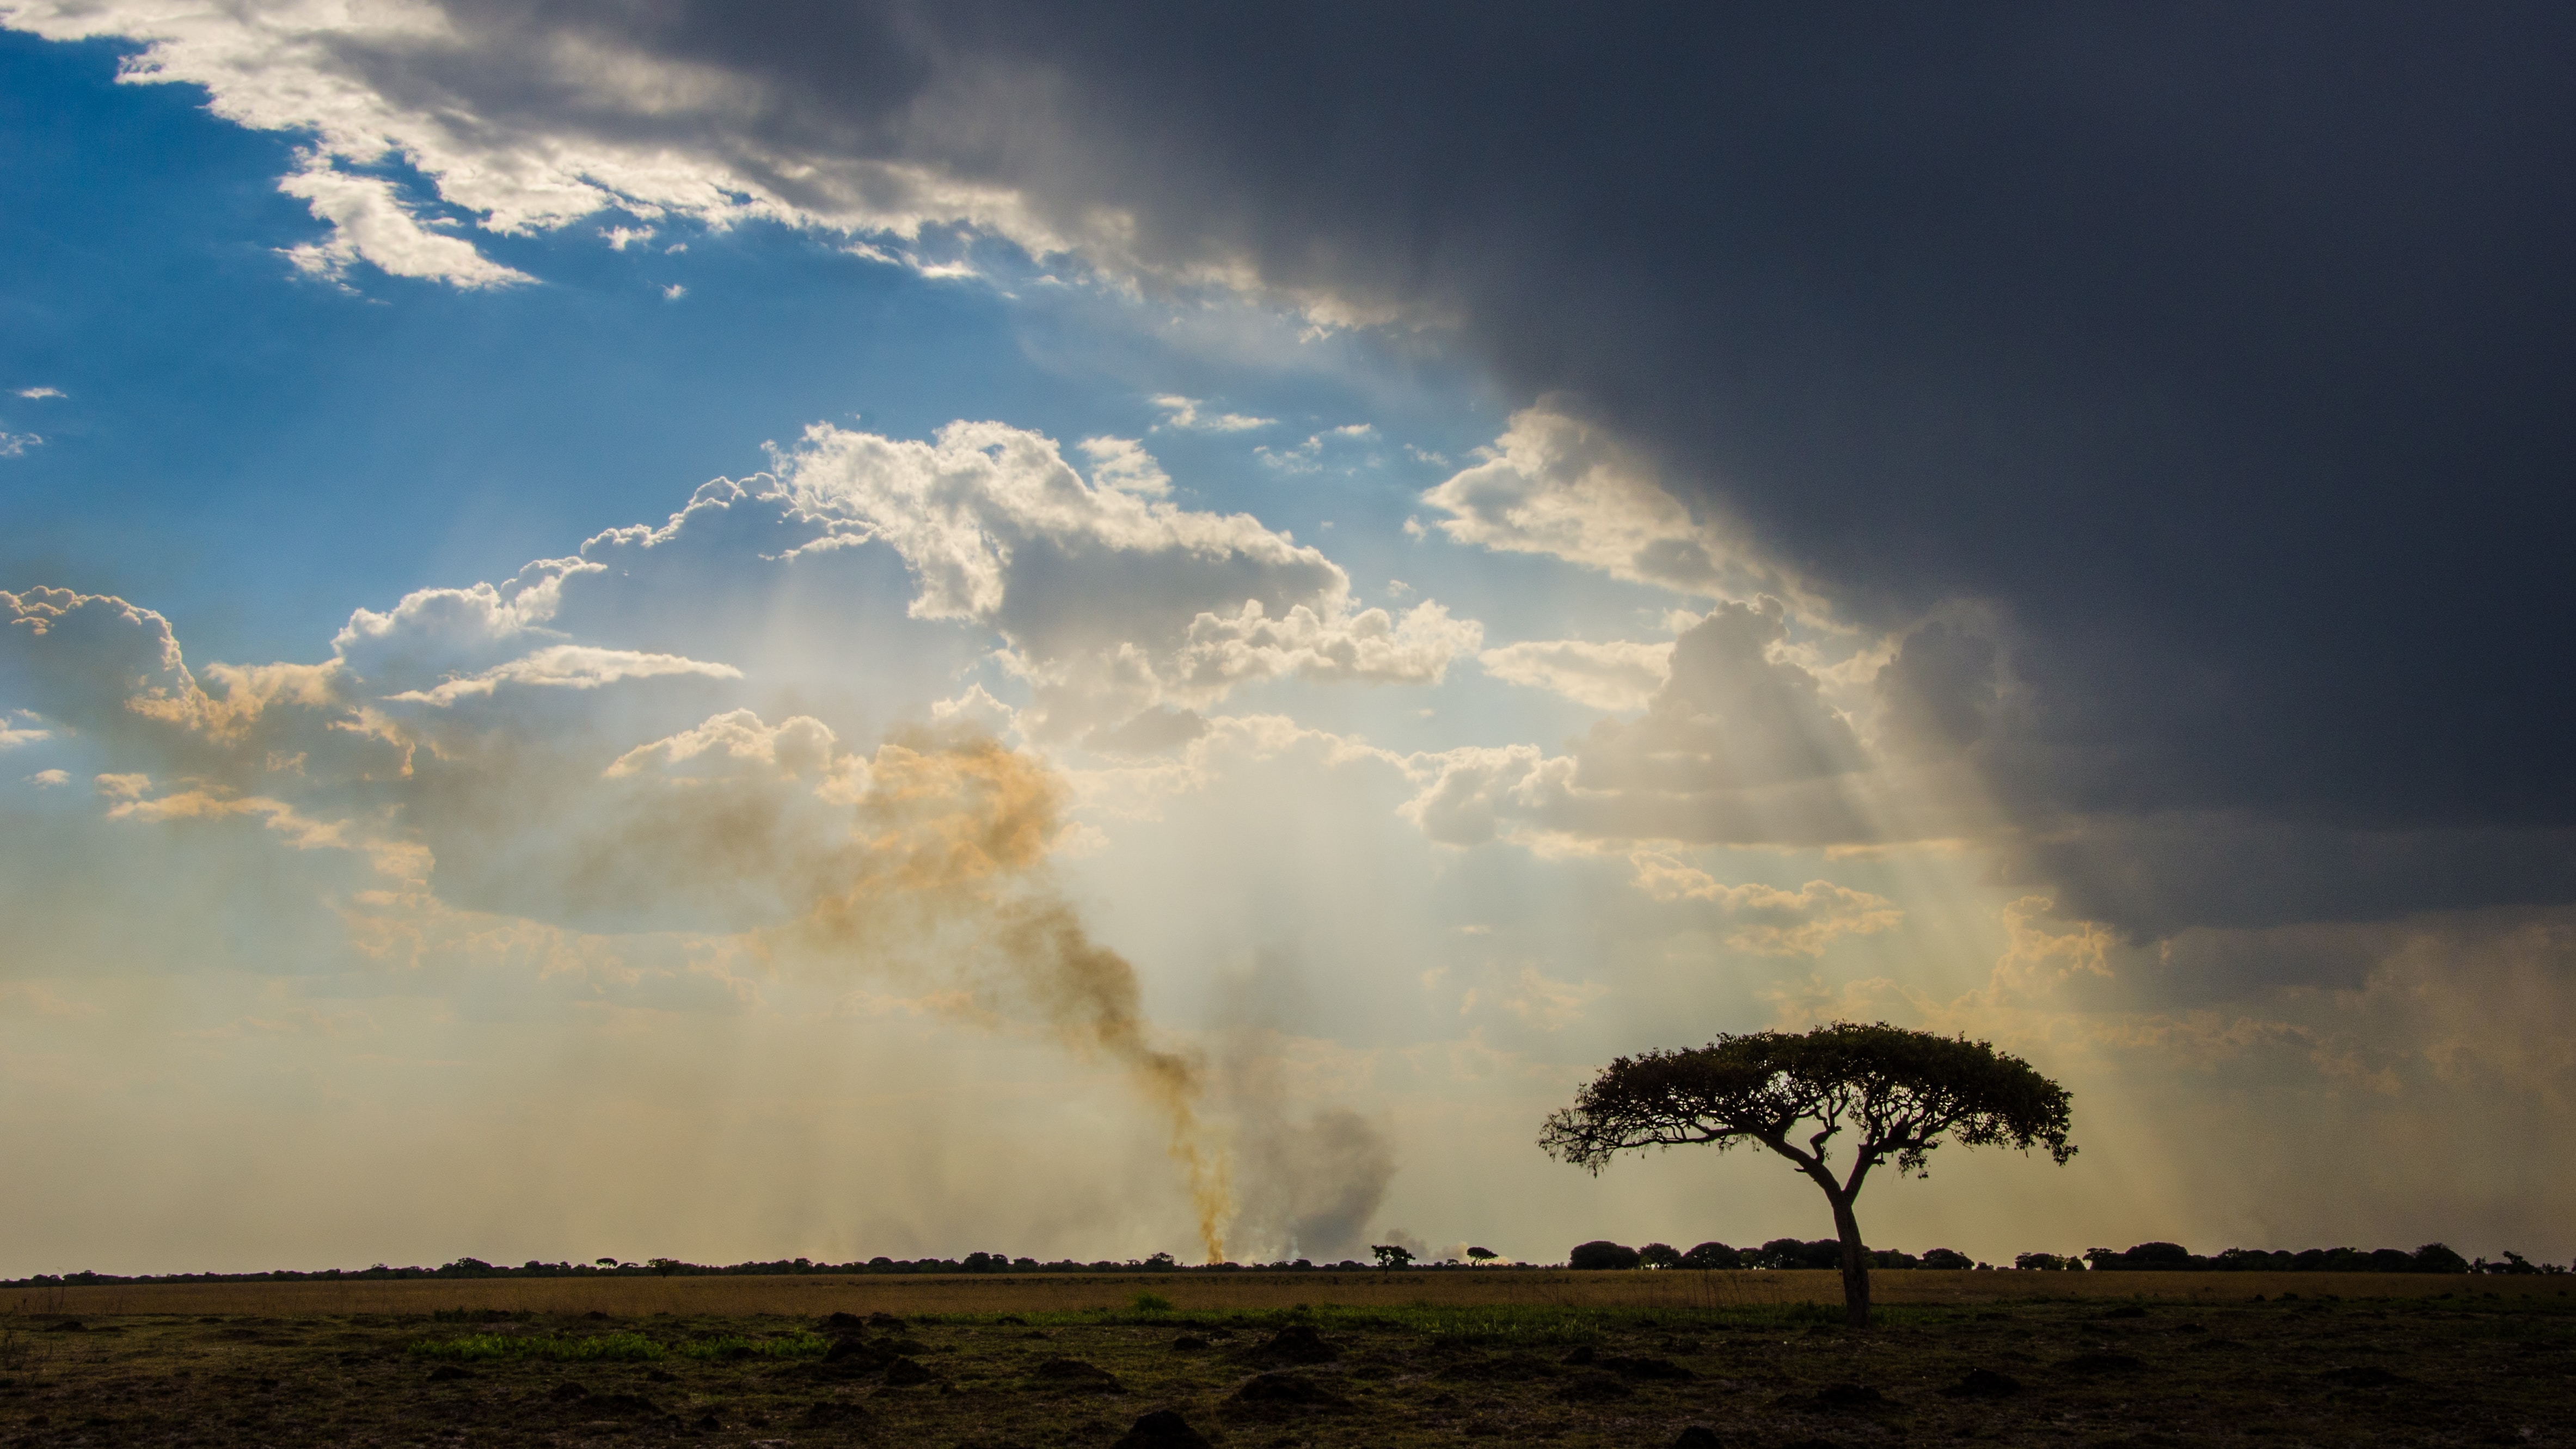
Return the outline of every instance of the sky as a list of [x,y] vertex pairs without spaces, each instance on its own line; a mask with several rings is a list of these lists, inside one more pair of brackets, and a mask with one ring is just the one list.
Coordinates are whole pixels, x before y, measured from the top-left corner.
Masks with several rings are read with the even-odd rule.
[[1580,1240],[1750,1243],[1831,1231],[1813,1188],[1755,1152],[1672,1151],[1583,1174],[1538,1151],[1538,1124],[1614,1056],[1734,1033],[1876,1019],[1994,1042],[2073,1090],[2075,1160],[1954,1149],[1860,1203],[1872,1245],[2009,1257],[2144,1242],[2576,1252],[2576,782],[2566,459],[2576,455],[2576,123],[2561,84],[2576,25],[2552,7],[1966,7],[1785,16],[1474,6],[613,5],[0,3],[0,812],[0,1275],[669,1257],[1344,1258],[1379,1242],[1555,1262]]

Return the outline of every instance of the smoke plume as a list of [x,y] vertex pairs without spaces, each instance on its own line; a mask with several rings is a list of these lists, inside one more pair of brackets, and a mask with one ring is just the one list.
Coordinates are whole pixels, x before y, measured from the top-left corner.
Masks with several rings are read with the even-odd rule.
[[1168,1125],[1167,1149],[1186,1174],[1207,1261],[1223,1260],[1225,1229],[1234,1212],[1228,1157],[1208,1128],[1205,1065],[1189,1051],[1164,1043],[1143,1012],[1135,968],[1119,953],[1095,941],[1045,869],[1046,855],[1062,831],[1062,788],[1045,765],[984,735],[923,729],[890,739],[875,753],[856,813],[856,876],[824,894],[800,920],[771,934],[771,952],[836,965],[864,956],[872,968],[919,972],[952,988],[953,1010],[988,1021],[1035,1020],[1077,1053],[1114,1063]]

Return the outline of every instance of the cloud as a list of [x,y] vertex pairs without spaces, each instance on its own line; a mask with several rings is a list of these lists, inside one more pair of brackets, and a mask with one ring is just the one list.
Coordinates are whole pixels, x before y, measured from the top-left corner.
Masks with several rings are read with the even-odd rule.
[[612,251],[623,252],[631,245],[649,243],[657,233],[654,227],[629,228],[622,225],[601,229],[598,234],[607,241]]
[[48,386],[33,386],[15,390],[15,395],[21,398],[32,400],[57,399],[68,396],[62,390]]
[[1670,650],[1669,676],[1635,719],[1603,719],[1558,756],[1530,745],[1461,748],[1411,757],[1406,768],[1423,786],[1404,812],[1437,841],[1464,846],[1503,836],[1601,842],[1675,841],[1702,844],[1818,845],[1879,840],[1878,824],[1859,809],[1877,764],[1846,717],[1827,702],[1819,678],[1784,651],[1788,615],[1776,599],[1752,604],[1722,604],[1681,633]]
[[281,180],[279,190],[305,200],[313,215],[332,228],[328,241],[296,245],[285,254],[299,270],[327,281],[341,282],[352,263],[364,260],[390,275],[444,282],[462,289],[486,289],[532,282],[533,277],[483,257],[469,241],[430,230],[400,197],[392,181],[338,170],[318,156],[303,169]]
[[43,727],[40,717],[31,711],[20,710],[0,713],[0,751],[42,741],[51,737],[51,731]]
[[471,696],[489,696],[504,685],[544,688],[592,689],[624,680],[689,675],[718,679],[740,679],[741,671],[731,666],[668,655],[574,645],[553,645],[469,677],[449,680],[429,690],[413,690],[387,696],[391,700],[421,703],[444,707]]
[[1582,704],[1615,713],[1644,708],[1669,680],[1672,645],[1625,641],[1597,643],[1569,640],[1519,642],[1482,651],[1477,658],[1484,671],[1507,682],[1550,691]]
[[45,441],[41,435],[0,432],[0,458],[22,457],[31,448],[42,446]]
[[1423,495],[1423,502],[1450,515],[1436,526],[1454,542],[1500,551],[1550,555],[1627,580],[1703,596],[1746,591],[1745,549],[1693,517],[1689,508],[1662,485],[1653,464],[1610,432],[1544,404],[1515,413],[1506,432],[1471,465]]
[[1526,1024],[1544,1031],[1559,1031],[1581,1019],[1590,1004],[1608,993],[1609,987],[1597,982],[1571,982],[1552,979],[1533,966],[1523,967],[1509,989],[1497,999],[1500,1006]]
[[1808,881],[1795,892],[1757,883],[1729,886],[1666,853],[1640,852],[1630,857],[1640,889],[1661,902],[1698,901],[1710,903],[1735,926],[1724,938],[1728,945],[1755,955],[1817,957],[1838,936],[1872,934],[1896,927],[1905,913],[1886,898],[1819,879]]
[[778,486],[799,515],[827,528],[833,540],[879,540],[899,553],[916,581],[913,617],[974,623],[1002,634],[1036,701],[1024,724],[1054,738],[1099,727],[1163,705],[1202,709],[1245,683],[1286,676],[1385,683],[1436,683],[1451,658],[1476,647],[1481,629],[1428,600],[1399,616],[1354,604],[1347,575],[1323,555],[1248,517],[1189,511],[1159,498],[1161,470],[1140,448],[1119,440],[1094,440],[1095,483],[1086,483],[1041,435],[996,424],[958,423],[928,442],[905,442],[819,425],[774,461]]
[[[2073,815],[2141,828],[2175,809],[2299,830],[2332,822],[2438,856],[2448,833],[2576,827],[2566,701],[2533,659],[2567,607],[2549,540],[2565,500],[2545,462],[2576,445],[2565,408],[2576,301],[2557,281],[2561,218],[2537,203],[2576,156],[2551,107],[2566,21],[2546,8],[2372,9],[2319,46],[2256,10],[1765,21],[1714,11],[1681,27],[1634,17],[1584,30],[1482,26],[1462,51],[1454,29],[1329,8],[1248,44],[1233,17],[1082,17],[1041,5],[772,7],[430,4],[314,11],[53,1],[16,6],[6,23],[41,35],[141,40],[129,79],[194,83],[240,124],[314,138],[314,169],[294,173],[336,228],[317,265],[372,255],[465,282],[488,280],[369,168],[397,154],[450,207],[496,236],[554,228],[612,207],[649,225],[769,218],[886,238],[957,225],[1144,296],[1216,289],[1278,302],[1338,325],[1390,323],[1484,365],[1502,397],[1545,400],[1436,492],[1438,524],[1466,545],[1546,555],[1704,599],[1777,593],[1810,614],[1897,633],[1967,603],[2012,626],[2007,652],[2034,727],[2013,757],[1954,755],[1989,788],[2003,830],[2044,837]],[[2139,879],[2172,921],[2229,908],[2183,878]],[[2355,879],[2330,904],[2339,912],[2433,903]],[[1619,94],[1621,110],[1530,107],[1530,73],[1558,97]],[[2576,881],[2526,869],[2520,900],[2566,901]]]
[[1194,431],[1224,433],[1257,430],[1275,425],[1276,420],[1232,413],[1200,414],[1202,403],[1198,400],[1175,394],[1162,394],[1148,400],[1167,415],[1155,426],[1155,430]]
[[70,778],[67,772],[58,768],[52,768],[24,777],[24,782],[43,788],[48,788],[68,784]]
[[1093,462],[1093,481],[1098,486],[1146,497],[1163,497],[1171,491],[1171,480],[1154,457],[1146,451],[1140,441],[1103,436],[1081,440],[1078,446]]
[[1375,425],[1362,423],[1341,426],[1309,435],[1303,442],[1285,449],[1274,449],[1267,446],[1256,447],[1255,454],[1263,464],[1289,474],[1302,474],[1320,471],[1323,465],[1322,452],[1329,445],[1352,443],[1376,436]]

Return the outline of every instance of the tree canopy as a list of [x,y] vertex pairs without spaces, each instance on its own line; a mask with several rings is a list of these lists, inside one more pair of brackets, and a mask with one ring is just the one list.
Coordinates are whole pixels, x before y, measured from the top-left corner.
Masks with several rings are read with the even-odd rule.
[[[1838,1023],[1803,1033],[1764,1032],[1720,1037],[1706,1046],[1618,1058],[1579,1093],[1574,1105],[1548,1117],[1539,1144],[1552,1155],[1596,1173],[1618,1152],[1710,1143],[1722,1150],[1753,1141],[1787,1158],[1824,1191],[1833,1206],[1843,1253],[1847,1305],[1853,1323],[1867,1322],[1867,1260],[1851,1207],[1872,1168],[1892,1162],[1901,1175],[1925,1175],[1931,1153],[1946,1139],[1968,1146],[2042,1147],[2061,1165],[2077,1152],[2069,1139],[2071,1094],[2021,1060],[1980,1042],[1878,1024]],[[1839,1171],[1833,1157],[1838,1141],[1850,1151],[1849,1167]]]

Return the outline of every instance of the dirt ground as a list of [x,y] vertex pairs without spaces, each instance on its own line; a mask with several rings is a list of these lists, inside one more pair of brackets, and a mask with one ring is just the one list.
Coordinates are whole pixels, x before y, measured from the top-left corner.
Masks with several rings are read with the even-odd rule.
[[[2364,1296],[2359,1282],[2283,1275],[2297,1286],[2217,1297],[2176,1281],[2160,1300],[2106,1293],[2030,1300],[2029,1275],[1922,1275],[2023,1279],[2025,1298],[1896,1303],[1866,1332],[1836,1327],[1837,1308],[1791,1302],[1677,1305],[1430,1301],[1444,1276],[1429,1274],[1411,1298],[1362,1303],[1348,1290],[1328,1304],[1311,1274],[1307,1308],[1191,1307],[1185,1281],[1101,1277],[1094,1288],[1131,1306],[1068,1311],[1035,1291],[950,1313],[836,1306],[802,1314],[461,1306],[453,1283],[399,1311],[303,1308],[283,1283],[262,1312],[125,1311],[53,1301],[0,1319],[0,1445],[747,1445],[1103,1446],[1156,1449],[1531,1442],[1579,1446],[1741,1445],[1780,1449],[1958,1439],[2006,1444],[2546,1445],[2576,1442],[2576,1303],[2544,1282],[2437,1278],[2428,1292]],[[986,1294],[996,1285],[894,1280],[900,1291]],[[806,1303],[835,1292],[773,1286],[769,1293]],[[1132,1307],[1140,1290],[1175,1303]]]

